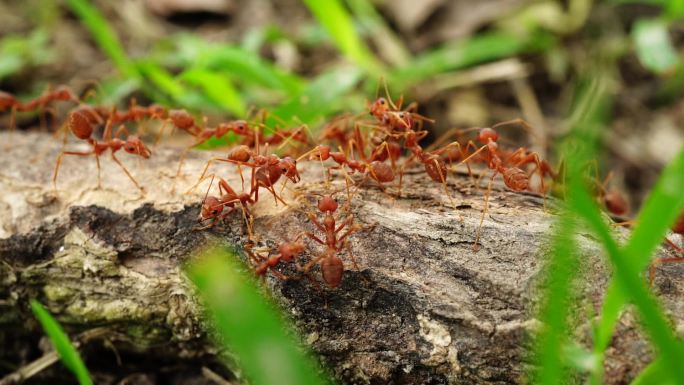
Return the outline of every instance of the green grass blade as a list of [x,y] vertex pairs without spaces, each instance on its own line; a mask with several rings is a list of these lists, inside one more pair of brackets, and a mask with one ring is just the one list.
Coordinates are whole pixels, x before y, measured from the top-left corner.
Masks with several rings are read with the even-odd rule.
[[385,54],[385,59],[393,65],[398,66],[404,65],[410,61],[411,57],[411,53],[403,42],[394,32],[389,26],[381,14],[378,13],[370,0],[346,0],[346,2],[356,17],[366,30],[370,37],[374,39],[376,46],[383,45],[381,52]]
[[189,35],[183,35],[177,39],[177,55],[181,56],[182,64],[188,67],[207,69],[226,73],[246,84],[267,86],[272,89],[284,91],[289,95],[294,95],[301,91],[306,81],[295,75],[286,72],[276,67],[253,52],[234,46],[222,44],[209,43]]
[[96,42],[104,52],[114,63],[121,73],[127,77],[138,77],[139,75],[134,64],[126,54],[116,34],[99,10],[87,0],[67,0],[67,3],[72,11],[76,14],[91,33]]
[[188,96],[188,90],[169,73],[166,69],[151,61],[141,61],[136,64],[140,73],[155,86],[156,90],[160,91],[170,96],[177,102],[184,104]]
[[504,58],[527,52],[540,50],[550,45],[553,39],[550,35],[539,32],[526,39],[508,33],[496,32],[488,32],[476,35],[464,40],[441,47],[420,55],[407,65],[399,68],[391,74],[390,78],[394,87],[401,89],[408,85],[422,81],[444,72],[465,68],[480,63]]
[[[273,114],[280,119],[293,124],[300,122],[310,125],[317,123],[322,118],[338,111],[340,99],[356,86],[361,79],[362,74],[356,67],[346,67],[336,68],[326,71],[313,80],[303,92],[295,96],[274,110]],[[275,119],[271,118],[267,120],[268,127],[275,127],[279,122]]]
[[236,257],[233,253],[221,248],[212,248],[201,255],[198,261],[191,266],[188,271],[190,278],[196,286],[209,314],[214,321],[217,331],[222,338],[226,348],[235,353],[250,383],[256,385],[305,385],[326,384],[318,375],[319,370],[293,341],[291,331],[287,330],[283,321],[272,306],[261,297],[253,281],[240,271]]
[[246,107],[238,91],[234,86],[230,78],[222,74],[202,69],[189,69],[178,75],[181,79],[191,84],[199,86],[207,97],[213,101],[222,108],[231,112],[238,117],[244,117],[246,113]]
[[630,296],[640,315],[645,330],[660,353],[669,372],[670,378],[678,384],[684,384],[684,376],[679,376],[681,367],[680,358],[684,356],[684,350],[679,344],[667,320],[654,297],[651,295],[641,277],[639,267],[621,252],[616,242],[611,235],[608,226],[602,219],[599,208],[582,183],[580,175],[569,175],[570,184],[569,193],[569,202],[570,208],[582,217],[602,243],[613,266],[616,281],[622,290]]
[[[315,78],[302,93],[293,97],[274,110],[273,114],[282,120],[291,124],[303,123],[312,126],[325,117],[338,111],[340,107],[340,99],[356,86],[363,76],[359,69],[347,66],[328,70]],[[269,118],[266,122],[267,126],[274,127],[279,123],[277,119]]]
[[[662,241],[668,229],[684,209],[684,181],[684,151],[681,151],[675,159],[666,167],[643,206],[636,220],[636,225],[628,242],[623,251],[624,256],[635,265],[637,269],[642,270],[649,264],[650,259],[657,247]],[[627,299],[614,280],[610,284],[605,298],[598,333],[598,342],[603,351],[608,346],[621,309],[626,305]]]
[[64,365],[71,371],[72,371],[81,385],[92,385],[92,381],[89,373],[78,352],[71,343],[67,335],[59,324],[39,302],[35,300],[30,300],[31,307],[34,314],[41,324],[45,332],[51,340],[53,346],[59,355]]
[[563,372],[563,345],[567,336],[567,323],[571,283],[577,272],[577,255],[575,254],[576,246],[573,236],[575,229],[575,224],[572,216],[565,214],[557,222],[551,257],[545,269],[547,275],[544,280],[544,301],[542,305],[539,318],[543,326],[538,337],[535,359],[539,370],[535,377],[536,382],[543,384],[558,384],[562,383],[563,376],[559,375]]
[[348,58],[374,76],[380,76],[383,70],[383,66],[374,56],[362,40],[355,29],[351,17],[339,0],[328,0],[324,1],[314,0],[304,0],[304,2],[317,20],[326,30],[330,34],[338,49]]
[[639,374],[629,385],[672,385],[675,383],[671,381],[670,382],[666,367],[662,358],[657,358],[643,370]]

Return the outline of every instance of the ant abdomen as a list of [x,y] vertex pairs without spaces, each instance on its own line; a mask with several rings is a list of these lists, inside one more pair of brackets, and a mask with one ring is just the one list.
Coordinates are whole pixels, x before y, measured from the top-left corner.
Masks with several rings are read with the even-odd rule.
[[381,183],[390,182],[395,179],[394,171],[392,170],[391,166],[385,163],[378,161],[372,161],[370,165],[371,174],[372,178]]
[[332,288],[338,287],[342,279],[344,268],[342,260],[334,254],[330,254],[330,255],[324,258],[321,264],[321,269],[323,278],[326,283]]
[[425,170],[428,175],[433,181],[441,183],[445,182],[447,177],[447,168],[445,163],[441,158],[435,157],[430,159],[424,163]]
[[605,193],[604,198],[604,203],[607,209],[612,213],[616,215],[623,215],[627,213],[629,209],[629,206],[625,198],[618,191],[610,190]]
[[515,167],[504,169],[503,174],[504,181],[506,186],[515,191],[523,191],[527,189],[529,185],[529,177],[524,171],[519,168]]
[[102,119],[98,113],[91,107],[83,106],[70,113],[68,125],[74,136],[82,140],[85,140],[90,138],[93,132],[93,126],[102,123]]

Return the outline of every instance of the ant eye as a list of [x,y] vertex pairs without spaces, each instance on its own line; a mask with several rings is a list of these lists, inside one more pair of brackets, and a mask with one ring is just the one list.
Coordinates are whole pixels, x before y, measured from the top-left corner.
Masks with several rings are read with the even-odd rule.
[[384,105],[386,102],[384,99],[381,99],[380,102],[380,104]]
[[284,173],[288,171],[287,170],[286,168],[282,168],[282,172]]

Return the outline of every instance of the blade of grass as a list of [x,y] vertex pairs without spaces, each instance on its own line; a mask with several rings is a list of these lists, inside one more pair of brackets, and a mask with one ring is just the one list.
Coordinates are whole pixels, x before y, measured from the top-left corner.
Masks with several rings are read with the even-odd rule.
[[[363,74],[355,67],[346,66],[326,71],[313,80],[301,94],[296,95],[273,111],[273,115],[286,122],[291,123],[300,122],[312,126],[320,119],[337,111],[340,107],[338,101],[358,84]],[[271,117],[266,122],[268,127],[272,128],[278,125],[278,120]]]
[[[554,234],[553,246],[545,270],[545,275],[541,296],[543,300],[539,317],[543,326],[536,342],[534,356],[538,368],[533,382],[547,385],[564,383],[566,367],[574,367],[565,353],[568,348],[564,346],[568,333],[568,319],[571,307],[572,283],[578,274],[578,258],[575,238],[577,226],[573,207],[567,207],[558,221]],[[598,140],[596,121],[602,120],[608,101],[604,78],[598,75],[595,79],[579,83],[579,96],[574,110],[583,110],[582,119],[574,128],[573,133],[584,140],[579,145],[573,146],[572,135],[564,144],[562,150],[569,168],[579,172],[581,165],[593,156]]]
[[34,314],[41,324],[45,332],[50,339],[52,344],[64,365],[74,374],[81,385],[92,385],[92,381],[89,373],[78,352],[71,343],[67,335],[59,324],[39,302],[35,300],[30,300],[31,307]]
[[241,98],[240,94],[235,88],[230,78],[222,74],[202,69],[196,69],[192,68],[180,73],[179,78],[189,83],[199,86],[203,91],[207,97],[215,102],[224,109],[231,112],[238,117],[244,117],[246,113],[246,107]]
[[183,35],[176,39],[178,53],[173,53],[181,56],[182,64],[189,67],[208,69],[227,73],[247,84],[256,84],[283,91],[290,95],[299,94],[306,82],[297,76],[286,72],[259,57],[256,53],[234,46],[222,44],[209,43],[188,35]]
[[141,74],[155,86],[155,91],[161,91],[172,98],[175,101],[184,105],[187,104],[189,91],[179,82],[165,69],[152,61],[147,60],[136,63],[137,68]]
[[[664,237],[668,229],[684,208],[684,194],[680,194],[684,189],[684,151],[681,151],[678,155],[665,169],[642,208],[636,219],[636,225],[628,242],[622,251],[623,256],[634,264],[637,270],[643,270],[648,264],[651,256]],[[621,311],[628,301],[626,294],[614,277],[606,293],[597,332],[597,339],[595,343],[596,352],[603,354],[610,343],[613,332]]]
[[645,330],[660,353],[669,372],[670,377],[676,384],[684,384],[684,377],[680,375],[681,364],[679,359],[684,356],[684,349],[679,345],[671,327],[656,300],[649,292],[641,277],[639,266],[621,252],[608,227],[602,218],[598,207],[581,181],[581,175],[569,175],[569,207],[582,217],[602,243],[613,266],[615,278],[621,290],[629,295],[638,311]]
[[284,322],[277,314],[273,307],[261,297],[253,281],[249,279],[240,271],[234,253],[215,247],[203,253],[197,262],[190,266],[188,273],[199,292],[207,311],[215,323],[216,329],[225,344],[225,348],[236,354],[249,382],[256,385],[303,385],[326,384],[318,375],[319,370],[309,358],[305,356],[291,337],[292,332],[285,327]]
[[359,36],[355,29],[350,15],[339,0],[328,0],[324,1],[312,0],[304,0],[304,2],[316,19],[326,30],[330,34],[338,49],[348,58],[353,62],[360,66],[374,76],[380,76],[383,71],[383,66],[374,56]]
[[525,39],[508,33],[496,32],[488,32],[476,35],[464,40],[429,51],[417,57],[408,64],[395,70],[389,77],[394,87],[402,89],[408,85],[417,83],[430,78],[437,74],[463,68],[488,61],[500,59],[522,53],[538,51],[550,46],[553,40],[551,35],[539,32]]
[[139,74],[135,66],[126,54],[116,34],[99,10],[87,0],[67,0],[67,3],[71,10],[76,14],[91,33],[96,42],[104,52],[114,63],[122,74],[128,77],[139,77]]
[[567,214],[562,216],[557,223],[550,260],[545,268],[546,273],[543,298],[545,299],[541,309],[539,318],[543,326],[538,336],[535,358],[539,370],[535,377],[535,382],[542,384],[558,384],[562,382],[563,360],[563,346],[567,336],[567,323],[571,283],[577,272],[577,262],[576,247],[573,235],[575,231],[575,223],[571,215]]
[[346,2],[354,14],[354,15],[369,33],[381,55],[384,53],[384,58],[392,64],[396,66],[406,65],[411,58],[410,52],[402,41],[392,30],[387,24],[382,15],[380,15],[369,0],[346,0]]
[[664,364],[663,359],[659,357],[655,360],[639,373],[639,374],[629,385],[670,385],[674,384],[669,378],[666,367]]

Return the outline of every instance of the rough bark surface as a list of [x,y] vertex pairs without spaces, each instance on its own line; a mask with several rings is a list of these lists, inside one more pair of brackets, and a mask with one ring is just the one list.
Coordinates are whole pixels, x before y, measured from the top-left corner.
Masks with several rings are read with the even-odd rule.
[[[123,379],[137,383],[213,383],[197,369],[203,365],[230,379],[240,375],[221,363],[208,339],[200,308],[182,271],[195,249],[213,238],[239,246],[247,239],[244,222],[238,213],[209,231],[193,231],[206,183],[190,194],[182,194],[194,182],[211,153],[192,152],[184,165],[184,178],[174,179],[179,150],[157,148],[150,160],[137,162],[122,152],[120,157],[147,192],[142,197],[108,155],[102,157],[102,188],[97,189],[97,173],[94,158],[65,157],[55,193],[51,180],[60,143],[43,134],[0,134],[0,142],[11,144],[0,158],[0,325],[1,359],[20,366],[36,358],[37,341],[41,333],[30,312],[27,299],[38,298],[73,333],[103,326],[110,331],[104,343],[86,342],[83,349],[110,356],[110,362],[89,361],[100,383],[117,383]],[[339,289],[317,288],[306,280],[282,281],[268,277],[267,287],[326,366],[342,383],[401,384],[503,384],[524,383],[529,336],[535,329],[536,289],[554,222],[553,201],[547,201],[546,211],[539,196],[509,192],[496,183],[489,201],[489,213],[484,219],[479,252],[472,249],[484,199],[467,176],[451,173],[449,185],[453,201],[417,167],[405,177],[402,199],[390,197],[370,182],[358,190],[351,207],[357,222],[374,229],[351,236],[351,244],[360,269],[356,271],[345,256],[346,271]],[[285,192],[289,206],[275,205],[272,197],[263,190],[255,209],[255,230],[263,244],[272,246],[304,230],[316,231],[304,213],[315,209],[316,196],[308,193],[324,193],[323,170],[315,163],[300,164],[301,182]],[[609,383],[625,383],[650,360],[650,348],[629,312],[622,318],[607,361]],[[578,274],[576,308],[598,307],[610,275],[601,257],[602,251],[588,234],[579,237],[582,262]],[[684,329],[683,266],[671,265],[660,267],[655,287],[679,332]],[[158,366],[185,367],[180,378],[134,365],[143,355],[153,353]],[[221,164],[215,168],[238,190],[240,183],[234,169]],[[588,340],[589,327],[580,325],[579,339]],[[114,365],[113,350],[119,353],[123,366]],[[307,257],[321,250],[313,243]],[[39,374],[46,378],[56,375],[53,370]],[[342,182],[335,182],[331,189],[344,189]]]

